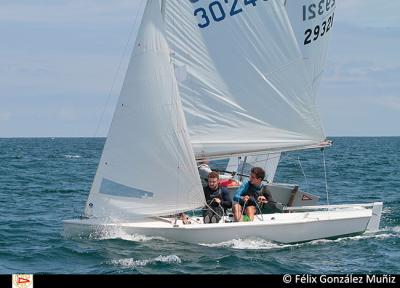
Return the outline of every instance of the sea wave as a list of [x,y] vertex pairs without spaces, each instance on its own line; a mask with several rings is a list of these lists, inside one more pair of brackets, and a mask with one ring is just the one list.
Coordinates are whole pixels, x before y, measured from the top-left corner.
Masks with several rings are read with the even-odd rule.
[[[366,233],[359,235],[342,237],[335,239],[324,239],[314,240],[309,242],[309,245],[318,245],[328,243],[335,243],[347,241],[357,241],[369,239],[374,239],[381,240],[389,238],[398,238],[400,235],[398,234],[400,230],[398,226],[397,228],[397,232],[394,228],[388,229],[383,229],[376,232]],[[391,233],[394,232],[396,233]],[[303,243],[306,244],[308,243]]]
[[108,229],[103,229],[95,232],[90,235],[89,238],[94,239],[101,240],[120,239],[128,241],[139,242],[145,242],[153,240],[166,240],[165,238],[158,236],[147,236],[139,234],[130,234],[126,232],[120,228],[106,228]]
[[163,256],[161,255],[155,258],[149,259],[136,260],[132,258],[128,258],[113,260],[110,262],[114,265],[121,266],[129,268],[144,267],[144,266],[156,263],[178,264],[182,263],[181,259],[176,255],[171,255]]
[[396,226],[391,228],[392,230],[393,231],[397,233],[400,233],[400,226]]
[[319,239],[301,243],[287,244],[278,243],[266,240],[260,238],[246,239],[235,239],[214,244],[199,243],[199,245],[210,247],[219,247],[236,249],[243,250],[263,250],[282,249],[305,246],[312,245],[321,245],[333,243],[338,243],[346,241],[358,241],[368,239],[374,239],[381,240],[389,238],[396,238],[400,237],[400,226],[399,226],[382,229],[376,232],[366,233],[359,235],[350,236],[342,237],[334,239]]
[[74,159],[81,158],[81,156],[79,155],[78,155],[67,154],[63,155],[66,159],[67,158],[72,159],[70,158]]
[[242,250],[261,250],[280,249],[290,247],[295,245],[286,244],[282,244],[266,240],[259,238],[254,238],[250,239],[235,239],[214,244],[211,244],[199,243],[199,245],[210,247],[220,247],[237,249]]

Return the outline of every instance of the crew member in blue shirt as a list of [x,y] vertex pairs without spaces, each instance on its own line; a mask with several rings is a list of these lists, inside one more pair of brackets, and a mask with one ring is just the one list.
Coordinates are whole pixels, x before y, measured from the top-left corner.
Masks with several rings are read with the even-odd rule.
[[232,208],[235,222],[243,221],[243,216],[242,212],[244,208],[244,212],[252,222],[257,211],[257,205],[256,201],[260,203],[266,203],[268,199],[268,201],[273,201],[270,193],[265,194],[264,191],[267,191],[266,185],[262,183],[265,176],[265,171],[260,167],[253,167],[251,170],[250,176],[248,181],[243,183],[237,190],[233,198],[234,203]]

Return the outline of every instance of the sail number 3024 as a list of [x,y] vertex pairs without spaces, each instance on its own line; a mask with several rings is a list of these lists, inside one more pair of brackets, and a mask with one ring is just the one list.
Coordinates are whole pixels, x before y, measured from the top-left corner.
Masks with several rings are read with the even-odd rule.
[[313,41],[319,40],[317,39],[321,37],[328,33],[332,26],[333,25],[334,13],[332,13],[332,14],[328,19],[323,21],[321,25],[317,25],[311,29],[307,29],[304,33],[305,37],[304,41],[304,45],[308,45]]
[[[208,27],[212,21],[217,22],[223,21],[227,16],[232,17],[244,11],[242,10],[249,6],[252,7],[257,6],[257,1],[264,2],[269,0],[222,0],[218,1],[214,1],[209,4],[207,8],[201,7],[197,8],[194,12],[194,16],[198,17],[202,20],[198,25],[201,29]],[[189,0],[191,3],[195,3],[200,0]]]

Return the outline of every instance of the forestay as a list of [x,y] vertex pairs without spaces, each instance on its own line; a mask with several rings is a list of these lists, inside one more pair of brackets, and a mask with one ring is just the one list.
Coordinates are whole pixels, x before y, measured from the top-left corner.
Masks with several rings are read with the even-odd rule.
[[244,0],[236,1],[184,0],[182,1],[165,1],[165,16],[168,42],[172,51],[172,55],[192,144],[197,158],[250,154],[261,151],[282,151],[299,149],[320,143],[325,138],[316,108],[312,88],[312,81],[305,64],[283,2],[276,0],[262,1]]
[[159,0],[149,0],[146,7],[124,83],[99,165],[85,210],[87,215],[94,215],[98,217],[107,216],[129,219],[146,216],[167,215],[200,207],[206,203],[198,174],[194,156],[188,136],[186,124],[170,57],[170,51],[164,36],[164,30]]

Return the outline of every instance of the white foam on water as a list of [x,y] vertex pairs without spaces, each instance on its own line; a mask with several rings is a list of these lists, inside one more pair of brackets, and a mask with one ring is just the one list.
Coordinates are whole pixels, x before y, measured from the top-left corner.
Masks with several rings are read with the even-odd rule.
[[400,226],[397,226],[389,228],[390,230],[396,233],[400,233]]
[[127,258],[123,259],[113,260],[111,262],[113,265],[122,266],[127,268],[144,267],[144,266],[156,263],[178,264],[182,262],[180,258],[176,255],[171,255],[163,256],[161,255],[157,257],[150,259],[136,260],[132,258]]
[[62,155],[66,158],[72,159],[77,158],[81,158],[81,156],[80,155],[76,155],[66,154],[67,155]]
[[306,242],[291,244],[285,244],[273,242],[262,239],[257,238],[251,239],[236,239],[214,244],[199,243],[199,245],[210,247],[220,247],[237,249],[244,250],[262,250],[281,249],[297,247],[305,246],[310,245],[322,245],[332,243],[339,243],[347,241],[358,241],[368,239],[376,239],[381,240],[389,238],[400,238],[400,226],[396,226],[379,230],[378,232],[366,233],[360,235],[352,236],[342,237],[335,239],[322,239],[314,240]]
[[148,236],[137,234],[129,234],[119,227],[115,227],[113,228],[109,228],[98,231],[90,236],[90,238],[95,239],[101,240],[120,239],[128,241],[139,242],[145,242],[153,240],[166,240],[165,238],[157,236]]
[[259,238],[253,238],[251,239],[235,239],[215,244],[208,244],[200,243],[199,245],[210,247],[220,247],[237,249],[242,250],[264,250],[279,249],[296,246],[297,244],[292,245],[288,244],[282,244],[269,241]]
[[396,228],[391,228],[387,230],[386,229],[380,230],[377,232],[365,233],[360,235],[343,237],[335,239],[324,239],[314,240],[309,242],[303,243],[304,245],[308,244],[313,245],[318,245],[328,243],[338,243],[346,241],[358,241],[368,239],[376,239],[380,240],[390,238],[396,238],[400,237],[400,235],[398,234],[390,233],[392,232],[400,233],[400,228],[398,227],[394,227]]
[[386,227],[382,229],[379,230],[375,236],[378,239],[396,238],[400,238],[400,226],[395,226],[393,227]]

